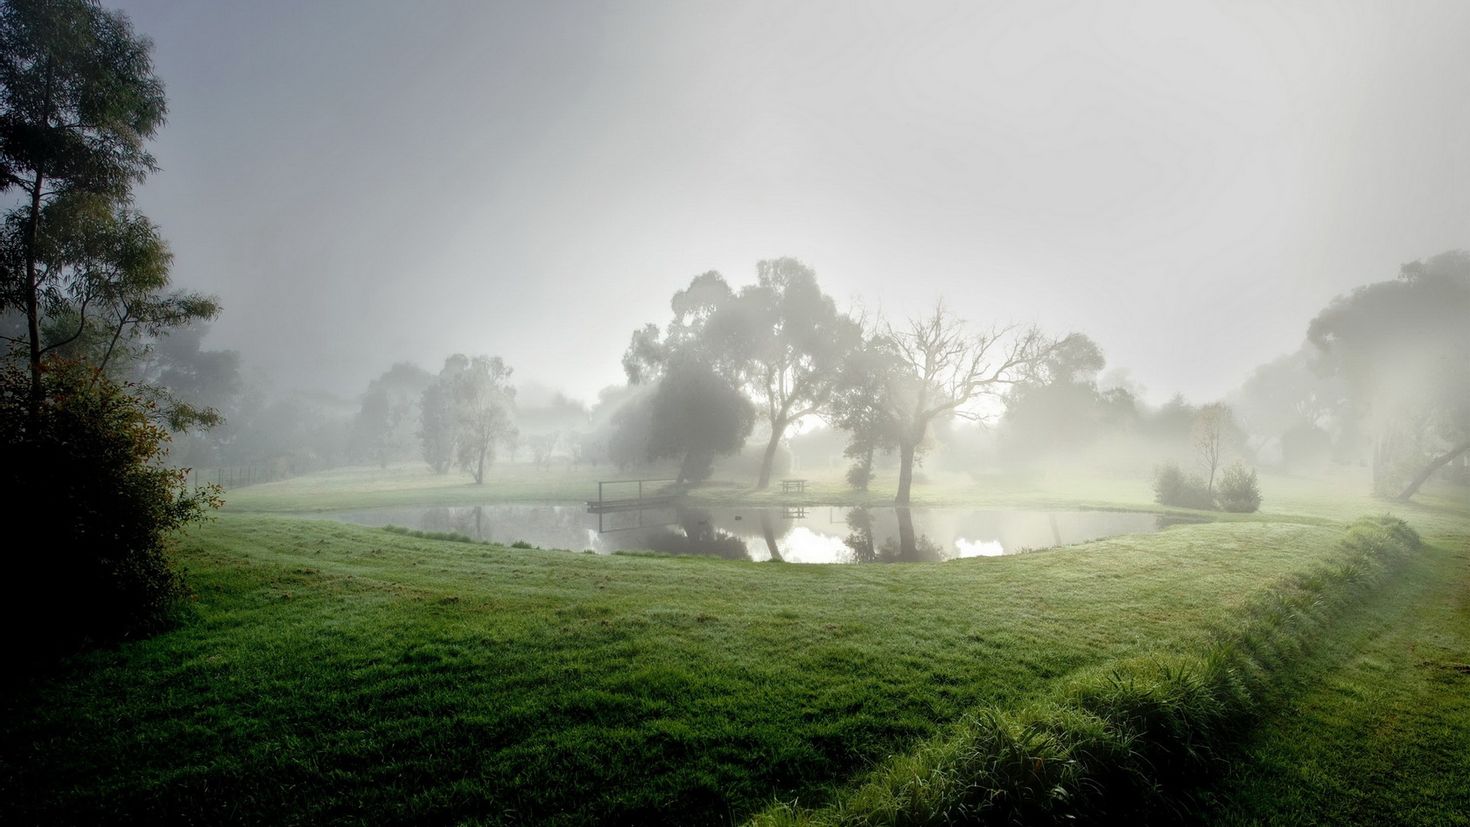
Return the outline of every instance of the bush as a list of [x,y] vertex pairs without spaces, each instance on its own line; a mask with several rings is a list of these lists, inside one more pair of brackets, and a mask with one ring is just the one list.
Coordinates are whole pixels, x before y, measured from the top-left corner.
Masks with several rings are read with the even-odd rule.
[[26,657],[52,654],[92,642],[114,640],[156,629],[165,623],[187,590],[170,561],[170,534],[220,504],[216,487],[188,492],[183,471],[159,466],[169,434],[152,419],[157,409],[90,368],[68,363],[50,365],[44,377],[45,401],[35,422],[28,411],[29,374],[11,365],[0,370],[0,492],[12,519],[8,578],[13,585],[4,613]]
[[1221,477],[1217,497],[1221,509],[1228,512],[1250,513],[1258,511],[1261,501],[1256,472],[1252,469],[1248,469],[1239,461],[1226,468]]
[[1158,468],[1155,473],[1154,489],[1157,503],[1164,505],[1213,511],[1215,504],[1205,480],[1197,476],[1184,473],[1178,466],[1171,463]]

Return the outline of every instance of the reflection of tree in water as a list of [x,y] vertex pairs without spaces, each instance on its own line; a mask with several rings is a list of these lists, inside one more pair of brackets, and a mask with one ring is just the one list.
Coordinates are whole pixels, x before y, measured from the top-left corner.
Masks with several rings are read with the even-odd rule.
[[681,508],[677,510],[676,520],[683,533],[670,530],[663,530],[649,533],[644,540],[650,549],[668,554],[710,556],[736,560],[749,560],[750,556],[745,542],[741,538],[715,528],[708,510]]
[[854,508],[847,511],[846,520],[849,532],[844,542],[852,552],[852,563],[869,563],[878,561],[875,548],[871,513],[866,508]]
[[911,512],[907,507],[895,508],[899,531],[898,545],[894,545],[892,539],[886,540],[881,550],[881,558],[886,562],[931,562],[943,560],[942,547],[932,541],[925,535],[916,535]]
[[761,529],[772,561],[785,562],[777,546],[777,539],[790,531],[790,520],[778,519],[773,509],[761,509]]
[[846,519],[850,534],[843,541],[852,552],[852,560],[856,563],[891,562],[930,562],[944,559],[943,548],[925,535],[917,535],[910,510],[906,508],[895,509],[898,527],[898,538],[886,537],[880,546],[876,544],[873,515],[868,509],[855,508],[848,511]]

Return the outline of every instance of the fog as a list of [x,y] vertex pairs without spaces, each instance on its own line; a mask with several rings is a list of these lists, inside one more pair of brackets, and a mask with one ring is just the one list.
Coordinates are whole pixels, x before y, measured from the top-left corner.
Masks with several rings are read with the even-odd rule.
[[1197,404],[1227,396],[1259,365],[1300,348],[1309,322],[1333,297],[1396,274],[1400,264],[1464,246],[1470,221],[1470,53],[1463,48],[1470,12],[1466,3],[852,3],[189,3],[129,0],[120,6],[155,44],[154,61],[168,93],[168,120],[150,146],[161,167],[135,193],[174,251],[174,283],[218,295],[224,308],[205,345],[239,351],[244,368],[279,391],[325,392],[354,404],[371,378],[405,360],[435,373],[449,353],[498,354],[525,380],[595,403],[599,390],[623,382],[620,362],[630,330],[667,319],[670,296],[697,274],[716,269],[734,286],[754,280],[756,261],[794,255],[811,267],[836,303],[902,321],[944,299],[955,314],[979,325],[1012,322],[1089,335],[1155,406],[1177,393]]

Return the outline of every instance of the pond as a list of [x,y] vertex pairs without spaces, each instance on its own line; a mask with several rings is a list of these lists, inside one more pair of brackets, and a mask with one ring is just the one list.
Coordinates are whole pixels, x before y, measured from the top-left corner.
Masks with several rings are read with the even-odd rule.
[[314,516],[369,526],[396,526],[426,532],[451,532],[506,545],[520,540],[539,547],[603,553],[633,550],[756,561],[775,560],[797,563],[930,562],[968,557],[993,556],[1066,545],[1122,534],[1154,532],[1167,525],[1166,519],[1150,513],[1091,511],[1003,511],[962,508],[727,507],[670,506],[594,514],[583,506],[562,504],[499,504],[461,507],[410,507],[334,512]]

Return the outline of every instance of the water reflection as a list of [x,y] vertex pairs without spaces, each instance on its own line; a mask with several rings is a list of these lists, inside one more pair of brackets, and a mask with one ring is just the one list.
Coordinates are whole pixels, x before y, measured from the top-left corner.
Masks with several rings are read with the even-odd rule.
[[1071,544],[1118,534],[1152,532],[1162,527],[1155,514],[1114,512],[987,511],[961,508],[704,508],[673,505],[593,515],[577,505],[517,505],[393,508],[319,515],[327,518],[369,525],[397,525],[417,530],[452,532],[504,545],[521,540],[537,546],[609,553],[621,550],[653,550],[661,553],[796,563],[906,563],[1009,554],[1030,549]]
[[675,555],[687,555],[710,556],[738,560],[750,560],[747,542],[740,537],[716,527],[710,513],[704,510],[681,508],[677,510],[677,530],[670,528],[655,529],[643,536],[647,549]]

